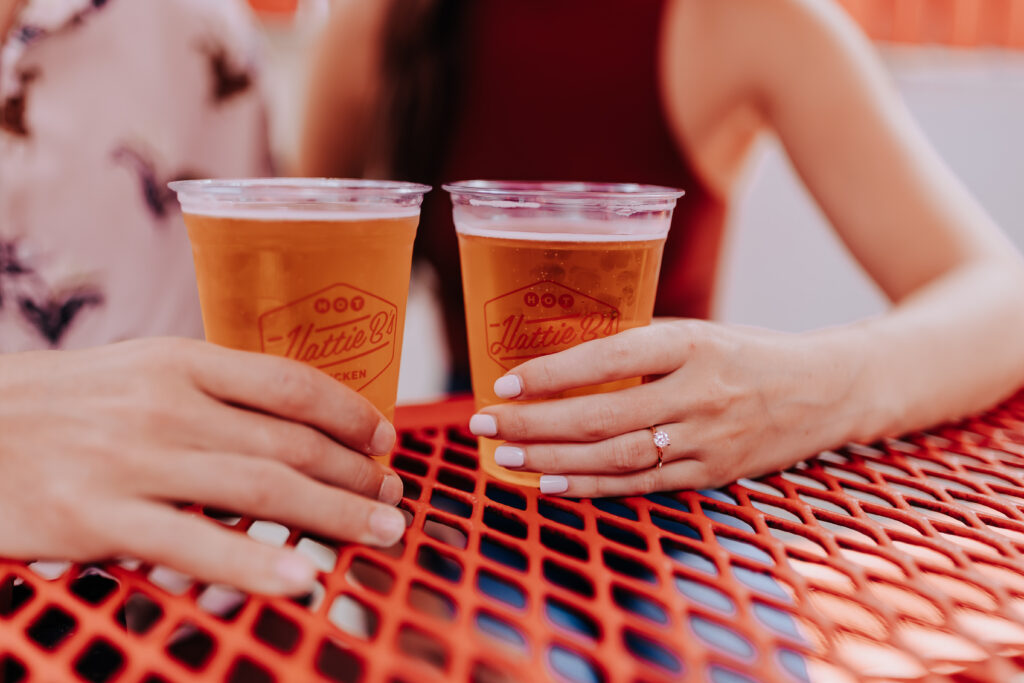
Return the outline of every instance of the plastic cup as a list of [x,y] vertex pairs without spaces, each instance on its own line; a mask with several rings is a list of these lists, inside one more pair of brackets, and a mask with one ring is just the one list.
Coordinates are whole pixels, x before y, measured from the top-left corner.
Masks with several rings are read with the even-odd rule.
[[[663,249],[676,201],[684,192],[670,188],[627,184],[505,182],[467,181],[443,186],[451,195],[461,260],[473,391],[478,409],[502,402],[493,391],[494,381],[525,361],[651,323]],[[495,464],[493,451],[502,442],[481,437],[480,454],[483,470],[499,480],[536,487],[540,475],[509,470]],[[619,389],[641,383],[642,377],[577,389],[560,396],[582,395]]]
[[365,396],[390,420],[394,416],[413,246],[423,194],[431,188],[411,183],[329,179],[186,180],[169,184],[178,193],[193,252],[206,340],[230,348],[274,354],[309,363]]

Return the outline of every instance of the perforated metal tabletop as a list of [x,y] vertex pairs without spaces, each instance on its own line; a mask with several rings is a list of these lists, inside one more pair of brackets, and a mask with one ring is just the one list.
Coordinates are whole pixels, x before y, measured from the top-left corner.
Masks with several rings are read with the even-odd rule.
[[404,478],[410,527],[402,544],[387,550],[338,545],[266,522],[221,517],[222,522],[270,542],[297,544],[323,568],[317,592],[298,601],[247,596],[225,587],[201,585],[167,570],[133,563],[95,566],[0,562],[0,682],[21,681],[362,681],[595,682],[715,681],[1012,681],[1024,665],[1024,395],[985,415],[899,439],[829,452],[783,473],[713,491],[670,493],[616,500],[564,501],[486,480],[479,472],[474,441],[463,428],[472,404],[459,401],[400,411],[401,438],[392,463]]

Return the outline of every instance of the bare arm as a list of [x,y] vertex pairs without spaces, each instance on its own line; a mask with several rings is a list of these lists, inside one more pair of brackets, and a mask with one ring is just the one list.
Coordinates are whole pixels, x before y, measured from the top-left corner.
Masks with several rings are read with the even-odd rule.
[[871,47],[836,5],[808,0],[735,0],[717,5],[725,14],[720,25],[733,27],[729,51],[749,78],[734,85],[755,105],[780,138],[801,177],[855,257],[896,305],[886,316],[819,334],[841,353],[867,353],[864,398],[882,409],[868,424],[859,425],[854,435],[862,438],[914,428],[981,409],[1007,395],[1024,382],[1024,356],[1018,340],[1024,337],[1024,270],[1017,252],[928,144],[895,92]]
[[[622,495],[664,489],[703,488],[786,467],[820,450],[926,426],[985,408],[1024,385],[1024,268],[1016,251],[930,148],[893,90],[869,45],[831,2],[820,0],[685,0],[670,6],[663,41],[665,101],[681,142],[711,190],[726,195],[759,126],[778,135],[796,169],[846,245],[895,304],[883,316],[817,332],[789,334],[689,320],[636,329],[519,365],[494,390],[505,398],[555,400],[492,406],[483,411],[491,418],[473,421],[480,434],[508,441],[498,464],[543,473],[541,491],[571,496]],[[558,399],[563,391],[636,376],[656,376],[654,381],[618,392]],[[651,424],[670,437],[661,454],[652,446]]]
[[372,130],[372,110],[376,101],[379,75],[378,39],[388,0],[343,0],[334,4],[331,17],[315,49],[300,148],[297,175],[309,176],[362,177],[366,171],[369,137]]

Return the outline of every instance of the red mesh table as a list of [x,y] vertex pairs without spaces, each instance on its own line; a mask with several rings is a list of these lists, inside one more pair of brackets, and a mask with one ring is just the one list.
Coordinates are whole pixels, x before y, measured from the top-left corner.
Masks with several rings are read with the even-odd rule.
[[0,562],[0,681],[343,681],[615,682],[638,683],[686,679],[716,682],[900,680],[1013,681],[1024,666],[1024,394],[980,417],[868,446],[852,445],[758,481],[744,480],[718,491],[669,493],[627,499],[573,501],[548,498],[486,480],[479,473],[473,440],[462,428],[472,406],[462,400],[400,412],[401,440],[392,463],[405,479],[409,530],[402,544],[387,550],[337,545],[265,522],[220,517],[227,524],[270,542],[295,543],[322,566],[320,589],[299,601],[250,597],[222,586],[201,585],[161,568],[129,563],[98,566]]

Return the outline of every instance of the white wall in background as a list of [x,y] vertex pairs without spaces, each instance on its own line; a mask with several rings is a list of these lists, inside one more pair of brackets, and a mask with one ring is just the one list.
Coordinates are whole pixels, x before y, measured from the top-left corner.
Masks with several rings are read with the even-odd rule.
[[[787,331],[800,331],[846,321],[885,310],[885,299],[851,259],[793,173],[777,145],[772,143],[755,159],[750,170],[749,183],[735,209],[718,292],[717,317],[725,321],[759,325]],[[908,106],[941,155],[1020,248],[1024,249],[1024,53],[989,51],[960,51],[930,48],[886,48],[885,59]]]

